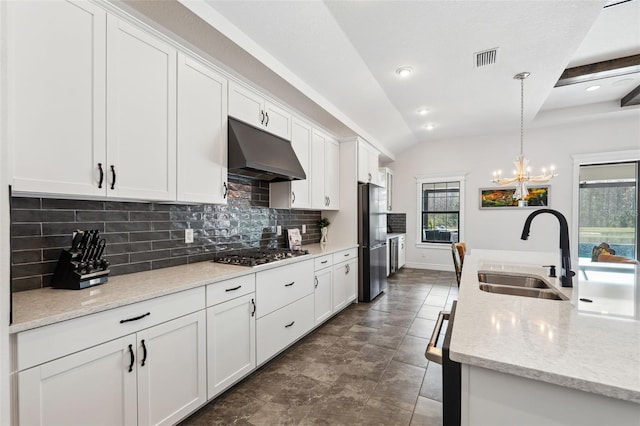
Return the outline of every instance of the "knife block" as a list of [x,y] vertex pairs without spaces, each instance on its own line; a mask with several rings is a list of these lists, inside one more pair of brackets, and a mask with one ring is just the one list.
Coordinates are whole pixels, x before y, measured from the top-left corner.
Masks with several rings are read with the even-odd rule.
[[104,283],[108,281],[109,269],[93,269],[83,272],[79,269],[81,264],[81,253],[68,250],[62,250],[61,254],[55,269],[51,285],[55,288],[66,289],[72,289],[76,290],[86,288]]

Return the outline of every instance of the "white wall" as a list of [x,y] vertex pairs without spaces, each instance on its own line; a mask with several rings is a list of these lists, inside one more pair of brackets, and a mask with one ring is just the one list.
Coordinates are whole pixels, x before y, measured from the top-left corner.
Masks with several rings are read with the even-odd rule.
[[[492,170],[501,169],[510,175],[512,163],[519,153],[519,132],[513,133],[442,141],[421,143],[399,154],[389,166],[394,172],[395,211],[407,213],[407,266],[412,267],[447,270],[453,270],[450,247],[428,248],[415,247],[418,240],[417,221],[416,177],[421,175],[466,173],[466,188],[463,237],[470,249],[476,248],[534,251],[554,251],[558,249],[559,229],[557,220],[551,215],[537,216],[532,225],[529,241],[522,241],[520,237],[524,221],[532,209],[479,210],[479,188],[495,187],[490,181]],[[617,117],[569,125],[529,130],[525,128],[525,154],[534,170],[553,164],[558,168],[559,175],[550,182],[550,207],[564,214],[572,230],[573,155],[580,154],[640,149],[640,108],[630,113],[621,114]]]

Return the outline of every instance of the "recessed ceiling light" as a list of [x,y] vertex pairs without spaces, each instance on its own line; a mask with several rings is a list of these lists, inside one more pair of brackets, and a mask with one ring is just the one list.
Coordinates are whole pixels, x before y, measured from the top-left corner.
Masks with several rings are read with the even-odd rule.
[[426,107],[422,107],[418,109],[417,112],[420,115],[427,115],[429,111]]
[[413,71],[413,69],[409,66],[405,66],[398,68],[396,71],[396,73],[399,77],[404,78],[408,77]]
[[426,124],[422,127],[429,131],[433,130],[436,127],[433,124],[429,123],[430,124]]
[[600,89],[600,86],[598,85],[592,85],[594,86],[590,86],[586,88],[586,91],[590,92],[593,91]]

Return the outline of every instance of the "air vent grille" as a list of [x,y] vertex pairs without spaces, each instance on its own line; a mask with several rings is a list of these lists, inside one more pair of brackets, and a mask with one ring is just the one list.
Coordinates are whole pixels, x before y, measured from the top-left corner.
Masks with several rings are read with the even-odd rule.
[[485,66],[492,65],[496,63],[498,58],[498,48],[494,48],[480,52],[476,52],[474,55],[474,63],[476,68],[480,68]]

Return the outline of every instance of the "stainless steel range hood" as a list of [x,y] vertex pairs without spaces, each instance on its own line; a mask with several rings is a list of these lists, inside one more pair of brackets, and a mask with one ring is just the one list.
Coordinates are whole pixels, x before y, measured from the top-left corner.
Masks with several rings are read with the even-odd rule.
[[306,175],[289,141],[276,136],[229,117],[228,122],[228,169],[229,173],[272,182],[298,180],[306,179]]

